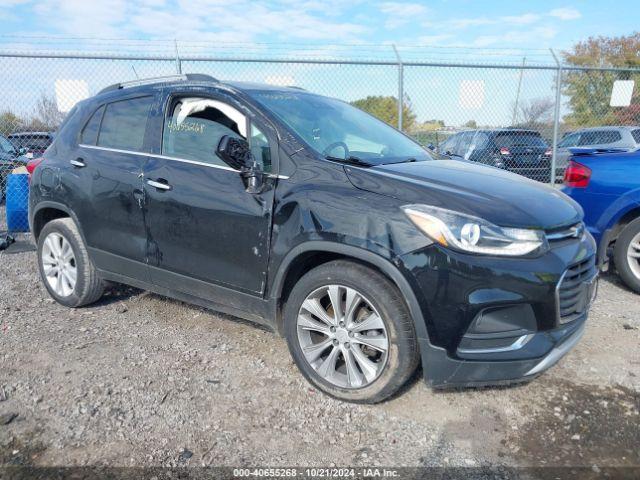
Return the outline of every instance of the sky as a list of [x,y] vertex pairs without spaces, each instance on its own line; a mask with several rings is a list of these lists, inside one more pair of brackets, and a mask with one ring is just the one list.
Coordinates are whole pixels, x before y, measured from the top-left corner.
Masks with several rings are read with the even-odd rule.
[[615,2],[566,0],[526,2],[490,0],[483,1],[461,0],[445,0],[421,2],[313,0],[137,0],[0,0],[0,34],[31,34],[113,38],[163,38],[219,42],[385,43],[482,47],[565,48],[589,35],[614,35],[633,31],[640,16],[640,6],[634,0],[619,0]]
[[[500,61],[554,64],[548,48],[559,52],[590,36],[628,34],[639,28],[640,6],[636,0],[598,1],[559,0],[530,2],[504,1],[441,0],[424,2],[309,0],[137,0],[0,0],[0,50],[128,51],[172,52],[175,39],[183,55],[214,52],[232,56],[308,57],[321,56],[394,59],[393,43],[405,61],[429,59],[448,62],[475,61]],[[522,102],[553,95],[554,72],[510,70],[405,68],[405,93],[410,97],[420,120],[441,119],[454,126],[472,119],[480,124],[509,125],[515,97]],[[204,71],[219,78],[292,84],[350,101],[368,95],[397,95],[397,71],[391,67],[230,64],[183,64],[183,71]],[[90,93],[118,80],[172,73],[175,65],[145,62],[71,62],[60,60],[29,60],[0,59],[0,67],[15,79],[15,90],[10,81],[0,94],[0,109],[6,109],[10,100],[22,99],[21,105],[31,105],[40,92],[51,92],[56,79],[88,81]],[[469,104],[469,96],[479,97]],[[32,71],[38,75],[23,75]]]

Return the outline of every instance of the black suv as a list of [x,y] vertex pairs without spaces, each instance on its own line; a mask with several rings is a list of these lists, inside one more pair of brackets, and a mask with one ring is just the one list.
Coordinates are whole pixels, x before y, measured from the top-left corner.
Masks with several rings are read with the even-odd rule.
[[377,402],[394,393],[409,379],[421,360],[426,381],[433,386],[494,384],[533,378],[560,359],[580,338],[595,289],[596,268],[594,240],[583,228],[581,207],[558,191],[503,171],[463,161],[437,159],[410,138],[347,103],[292,88],[219,81],[200,74],[114,85],[75,106],[32,176],[29,220],[38,245],[39,267],[44,284],[54,300],[74,308],[98,301],[107,282],[121,282],[267,325],[286,337],[292,356],[305,377],[319,389],[335,397],[356,402]]
[[507,129],[485,130],[472,130],[460,132],[453,135],[440,145],[438,151],[443,155],[481,163],[510,171],[535,180],[549,182],[550,178],[551,160],[552,151],[537,131],[521,129],[509,128]]

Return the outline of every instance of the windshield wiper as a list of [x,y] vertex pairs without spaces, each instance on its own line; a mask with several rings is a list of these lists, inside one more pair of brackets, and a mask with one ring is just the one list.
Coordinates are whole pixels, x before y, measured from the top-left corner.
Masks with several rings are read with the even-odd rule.
[[411,163],[421,161],[426,161],[429,159],[419,160],[418,160],[414,157],[409,157],[409,158],[395,162],[391,162],[379,164],[382,165],[389,165],[405,163]]
[[354,156],[350,156],[345,158],[330,156],[329,155],[324,157],[328,160],[355,165],[365,167],[370,167],[374,165],[374,164],[365,161],[359,158]]

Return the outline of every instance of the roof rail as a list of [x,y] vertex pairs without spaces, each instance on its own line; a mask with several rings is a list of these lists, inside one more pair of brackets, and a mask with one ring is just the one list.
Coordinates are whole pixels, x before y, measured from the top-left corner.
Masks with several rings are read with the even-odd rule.
[[203,81],[218,82],[217,78],[204,74],[199,74],[185,74],[165,76],[153,77],[117,83],[106,87],[99,91],[99,94],[121,89],[151,84],[178,81]]

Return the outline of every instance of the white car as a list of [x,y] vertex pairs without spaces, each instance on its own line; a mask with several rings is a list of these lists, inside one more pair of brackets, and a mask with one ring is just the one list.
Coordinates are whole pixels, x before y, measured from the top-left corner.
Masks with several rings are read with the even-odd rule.
[[601,126],[581,129],[566,135],[558,144],[556,166],[556,174],[562,176],[567,166],[568,160],[571,154],[569,148],[576,147],[612,149],[619,149],[627,151],[632,151],[640,149],[640,126]]

